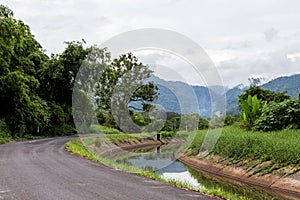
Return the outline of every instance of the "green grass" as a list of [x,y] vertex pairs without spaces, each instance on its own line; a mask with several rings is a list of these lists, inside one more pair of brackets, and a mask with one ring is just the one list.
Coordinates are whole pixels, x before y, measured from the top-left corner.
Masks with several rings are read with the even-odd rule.
[[[254,170],[254,174],[259,173],[262,175],[273,172],[280,171],[282,172],[285,167],[295,167],[294,173],[299,171],[300,157],[300,130],[286,130],[269,132],[247,131],[234,126],[223,127],[222,133],[218,141],[214,147],[211,153],[212,154],[221,156],[224,160],[228,161],[227,164],[236,164],[248,161],[247,162],[246,166],[249,170],[254,168],[263,163],[267,163]],[[188,155],[197,155],[203,140],[207,132],[208,131],[198,131],[194,140],[187,152]]]
[[100,125],[91,125],[89,129],[90,134],[91,133],[104,134],[121,134],[122,132],[116,129]]
[[[87,129],[90,129],[86,132],[90,133],[103,134],[124,134],[124,133],[114,128],[107,127],[102,125],[92,125]],[[170,132],[164,131],[159,133],[161,135],[161,139],[165,139],[168,140],[175,136],[178,133],[174,132]],[[146,133],[142,132],[144,133],[132,134],[127,134],[130,135],[137,136],[135,135],[146,137],[152,137],[156,136],[156,133]]]
[[113,135],[109,135],[105,137],[94,137],[82,138],[82,140],[86,146],[88,146],[94,144],[98,147],[102,146],[101,145],[101,142],[106,140],[109,141],[110,141],[117,145],[124,144],[129,144],[129,145],[133,144],[137,144],[144,141],[146,139],[155,141],[155,138],[153,137],[143,135],[139,134],[127,134],[121,133],[119,134]]
[[48,138],[46,137],[48,136],[35,136],[29,135],[25,135],[21,137],[14,136],[16,137],[9,136],[1,137],[0,138],[0,144],[2,144],[15,141],[31,140],[38,139]]
[[3,144],[8,142],[13,141],[12,138],[8,137],[0,137],[0,144]]
[[197,191],[208,194],[214,196],[218,196],[227,199],[238,200],[242,199],[243,200],[247,200],[250,198],[245,197],[241,197],[240,195],[229,193],[225,191],[221,188],[210,188],[196,187],[189,184],[185,182],[176,180],[174,179],[166,179],[164,178],[160,175],[152,171],[146,171],[136,167],[122,163],[117,163],[111,160],[104,158],[96,156],[85,148],[85,146],[82,142],[81,139],[74,139],[69,141],[65,144],[67,148],[67,150],[77,155],[79,155],[92,160],[99,163],[110,166],[114,168],[120,169],[125,171],[131,173],[141,176],[142,176],[155,180],[170,184],[178,187],[185,188],[190,190]]
[[107,139],[111,141],[115,144],[117,145],[121,143],[127,143],[132,144],[137,143],[142,141],[144,139],[140,136],[136,136],[138,135],[133,136],[126,134],[118,134],[120,135],[112,136],[107,136]]

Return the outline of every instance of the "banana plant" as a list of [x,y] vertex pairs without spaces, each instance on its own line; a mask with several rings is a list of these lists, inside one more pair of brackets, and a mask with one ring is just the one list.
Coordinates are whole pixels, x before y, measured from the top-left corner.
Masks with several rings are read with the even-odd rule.
[[253,127],[254,123],[259,117],[261,115],[262,105],[261,101],[258,99],[256,95],[254,96],[248,95],[247,101],[242,99],[241,98],[240,105],[243,111],[242,117],[241,115],[243,122],[244,120],[245,127],[249,130]]

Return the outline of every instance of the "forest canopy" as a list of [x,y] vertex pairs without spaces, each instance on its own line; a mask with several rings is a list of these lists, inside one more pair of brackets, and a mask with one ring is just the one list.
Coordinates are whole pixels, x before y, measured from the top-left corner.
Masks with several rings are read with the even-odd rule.
[[[13,11],[0,4],[0,111],[0,121],[1,137],[2,132],[8,132],[13,136],[22,136],[27,134],[52,136],[57,135],[68,135],[76,132],[73,120],[72,109],[72,95],[77,73],[85,59],[89,55],[104,57],[103,64],[105,71],[98,83],[98,88],[96,92],[99,97],[97,101],[98,115],[99,120],[111,126],[116,127],[115,121],[112,117],[110,99],[115,86],[122,75],[131,71],[138,75],[139,79],[131,80],[140,87],[128,100],[124,106],[129,106],[130,101],[139,101],[142,106],[142,112],[150,108],[149,103],[155,99],[157,95],[157,87],[152,83],[143,83],[142,80],[149,77],[152,72],[147,68],[149,67],[138,62],[137,58],[130,53],[119,57],[111,61],[107,49],[100,49],[95,46],[86,47],[84,40],[80,41],[65,42],[66,47],[62,53],[49,56],[45,54],[45,51],[31,32],[30,27],[21,21],[14,18]],[[96,51],[100,54],[91,54]]]

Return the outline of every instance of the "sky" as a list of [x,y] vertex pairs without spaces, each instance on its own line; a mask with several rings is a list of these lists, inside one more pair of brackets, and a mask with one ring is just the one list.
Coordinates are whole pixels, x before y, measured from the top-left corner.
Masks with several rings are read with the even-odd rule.
[[[48,54],[62,52],[65,47],[64,41],[77,41],[83,38],[87,43],[87,45],[100,44],[116,36],[125,32],[143,28],[167,29],[183,35],[195,42],[205,51],[214,64],[225,86],[232,87],[241,83],[249,84],[248,77],[262,78],[263,83],[280,76],[285,76],[300,73],[300,0],[294,0],[168,0],[63,0],[2,0],[0,2],[13,10],[16,18],[20,19],[30,26],[32,32]],[[206,85],[205,76],[195,75],[192,64],[173,54],[157,50],[148,51],[144,50],[135,53],[142,62],[151,65],[156,65],[157,74],[166,80],[180,80],[195,85]]]

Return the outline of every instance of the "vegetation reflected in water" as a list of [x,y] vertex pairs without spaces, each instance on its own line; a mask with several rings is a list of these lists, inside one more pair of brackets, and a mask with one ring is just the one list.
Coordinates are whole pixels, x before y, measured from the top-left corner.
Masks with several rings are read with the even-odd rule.
[[153,147],[155,148],[144,150],[146,149],[136,149],[125,155],[114,158],[117,163],[121,163],[131,165],[147,170],[155,171],[159,174],[168,179],[174,179],[186,182],[191,185],[196,187],[211,188],[222,188],[224,191],[241,196],[241,197],[246,196],[251,199],[284,199],[281,197],[274,197],[275,192],[271,194],[267,193],[271,191],[265,191],[261,189],[257,189],[251,186],[243,184],[234,184],[220,179],[207,174],[202,173],[191,168],[187,166],[181,162],[177,160],[173,153],[169,152],[160,152],[160,147]]

